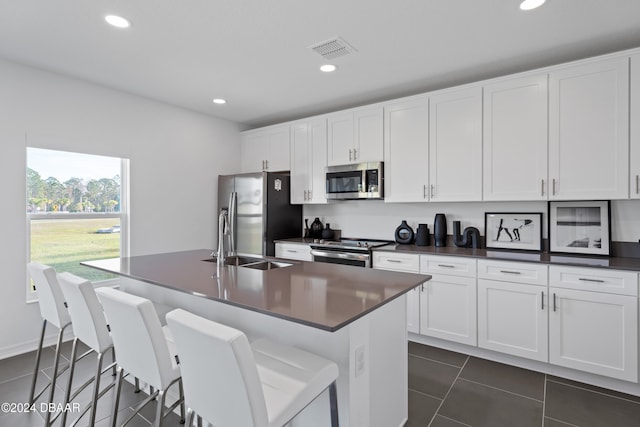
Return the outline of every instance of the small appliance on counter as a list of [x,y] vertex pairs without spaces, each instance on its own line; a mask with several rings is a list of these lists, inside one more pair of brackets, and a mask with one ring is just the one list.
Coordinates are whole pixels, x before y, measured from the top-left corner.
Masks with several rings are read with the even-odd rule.
[[262,172],[234,175],[219,175],[218,180],[218,215],[223,211],[227,212],[229,224],[229,234],[224,236],[229,241],[223,246],[237,253],[270,256],[275,256],[275,247],[274,240],[298,237],[302,234],[302,205],[291,205],[290,200],[290,178],[289,173],[281,172]]

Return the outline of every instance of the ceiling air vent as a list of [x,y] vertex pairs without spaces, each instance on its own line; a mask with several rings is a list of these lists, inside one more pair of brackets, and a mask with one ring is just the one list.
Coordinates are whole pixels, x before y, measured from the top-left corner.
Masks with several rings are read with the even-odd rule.
[[332,59],[343,56],[353,53],[357,51],[353,46],[349,45],[346,41],[339,37],[334,37],[334,38],[309,46],[309,48],[326,59]]

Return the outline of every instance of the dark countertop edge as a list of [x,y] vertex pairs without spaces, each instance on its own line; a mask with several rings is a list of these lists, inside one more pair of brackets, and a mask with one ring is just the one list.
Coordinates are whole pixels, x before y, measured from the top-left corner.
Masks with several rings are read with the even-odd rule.
[[614,269],[640,272],[640,258],[611,257],[603,256],[593,256],[571,253],[556,253],[525,251],[512,251],[496,249],[482,249],[462,248],[449,246],[443,247],[394,244],[374,248],[373,251],[422,255],[448,256],[463,257],[487,260],[539,263],[552,265]]
[[[157,286],[198,297],[244,309],[296,323],[329,332],[335,332],[388,303],[398,298],[418,286],[431,279],[432,275],[415,273],[416,276],[421,276],[420,281],[416,285],[394,295],[351,318],[334,326],[328,326],[291,317],[275,312],[260,309],[252,306],[240,304],[233,301],[212,297],[201,293],[189,292],[164,283],[157,282],[134,275],[122,273],[115,273],[111,270],[90,264],[92,261],[80,262],[81,265],[132,279]],[[140,255],[144,257],[149,255]]]

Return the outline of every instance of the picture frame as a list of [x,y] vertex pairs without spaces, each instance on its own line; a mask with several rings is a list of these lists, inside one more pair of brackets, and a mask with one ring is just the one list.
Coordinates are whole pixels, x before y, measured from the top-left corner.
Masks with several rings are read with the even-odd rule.
[[548,205],[549,235],[549,252],[556,253],[589,254],[593,255],[610,256],[611,250],[611,242],[610,201],[549,201]]
[[485,245],[487,249],[502,249],[540,252],[542,249],[542,213],[538,212],[485,212]]

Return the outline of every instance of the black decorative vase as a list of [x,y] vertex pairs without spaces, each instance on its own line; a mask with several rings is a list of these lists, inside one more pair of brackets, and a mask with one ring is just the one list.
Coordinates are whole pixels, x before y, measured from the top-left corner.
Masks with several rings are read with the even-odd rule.
[[428,246],[432,243],[430,243],[430,238],[429,229],[427,225],[428,224],[419,224],[417,230],[415,244],[418,246]]
[[330,228],[330,224],[328,222],[325,227],[322,231],[321,235],[322,239],[327,240],[331,240],[333,239],[335,234],[334,232],[335,231]]
[[434,221],[434,243],[436,247],[442,247],[446,246],[447,234],[447,225],[446,218],[445,214],[436,214]]
[[409,244],[413,242],[414,236],[414,232],[412,228],[407,224],[406,220],[402,220],[401,225],[396,228],[395,235],[395,241],[400,244]]
[[310,232],[310,237],[315,238],[320,238],[322,237],[323,225],[321,221],[320,221],[318,217],[316,217],[312,223],[311,225]]

